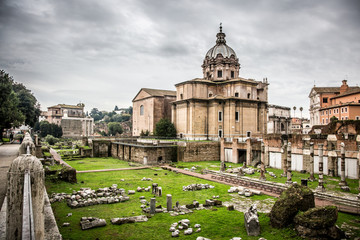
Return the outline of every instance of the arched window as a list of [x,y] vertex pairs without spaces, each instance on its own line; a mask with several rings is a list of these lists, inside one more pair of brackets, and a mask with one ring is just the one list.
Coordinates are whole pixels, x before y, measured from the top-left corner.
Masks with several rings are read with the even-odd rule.
[[144,106],[142,104],[140,107],[140,115],[144,115]]
[[213,95],[213,94],[211,90],[208,94],[208,97],[212,97]]
[[235,92],[235,97],[239,97],[239,92]]

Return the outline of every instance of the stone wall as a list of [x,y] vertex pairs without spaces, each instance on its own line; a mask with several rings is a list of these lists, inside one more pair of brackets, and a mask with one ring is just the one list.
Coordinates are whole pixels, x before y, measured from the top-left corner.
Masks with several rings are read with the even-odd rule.
[[177,157],[177,161],[189,162],[196,161],[219,161],[220,159],[220,142],[179,142],[178,144]]
[[97,140],[93,139],[92,142],[92,157],[107,157],[111,156],[111,140]]
[[171,162],[176,161],[176,151],[177,147],[176,145],[170,146],[152,146],[148,144],[139,144],[117,143],[111,143],[111,156],[117,158],[125,160],[139,163],[143,164],[152,165],[162,162]]

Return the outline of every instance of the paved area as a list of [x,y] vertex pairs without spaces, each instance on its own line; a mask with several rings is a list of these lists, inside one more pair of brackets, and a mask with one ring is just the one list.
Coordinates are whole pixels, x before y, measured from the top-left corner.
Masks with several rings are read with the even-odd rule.
[[7,173],[10,166],[13,160],[18,156],[18,152],[20,145],[18,144],[4,144],[0,146],[0,208],[2,206],[7,189]]

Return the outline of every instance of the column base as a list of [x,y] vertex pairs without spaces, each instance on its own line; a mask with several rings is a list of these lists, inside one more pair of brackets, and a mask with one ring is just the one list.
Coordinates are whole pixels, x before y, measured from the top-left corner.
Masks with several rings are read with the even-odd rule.
[[264,181],[266,181],[266,177],[264,176],[260,176],[259,180]]
[[341,186],[341,190],[348,192],[350,192],[350,188],[346,185],[342,185],[344,186]]
[[328,176],[331,177],[335,177],[335,175],[334,170],[330,169],[332,170],[329,170]]
[[325,192],[325,187],[323,186],[319,186],[314,190],[317,192]]
[[340,187],[344,186],[348,186],[347,182],[346,181],[341,181],[339,184],[339,186],[342,186]]
[[285,184],[288,185],[292,185],[294,183],[290,180],[288,180],[288,182],[287,180]]

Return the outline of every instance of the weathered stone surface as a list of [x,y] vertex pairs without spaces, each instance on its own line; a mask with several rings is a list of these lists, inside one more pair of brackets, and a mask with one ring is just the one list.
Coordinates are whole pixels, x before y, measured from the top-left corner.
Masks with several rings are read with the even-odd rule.
[[315,207],[314,194],[308,187],[298,185],[294,184],[281,194],[280,198],[276,201],[269,215],[270,217],[270,222],[273,227],[280,228],[284,227],[288,225],[293,222],[293,219],[298,212],[299,211],[305,211],[311,208]]
[[252,205],[244,215],[245,225],[245,226],[248,236],[256,236],[260,235],[260,225],[257,212],[256,205]]
[[58,176],[58,178],[71,183],[77,183],[76,173],[76,169],[75,169],[71,167],[64,166],[61,170]]
[[7,215],[6,224],[6,239],[21,239],[22,225],[23,217],[22,213],[24,185],[24,177],[25,169],[29,170],[31,181],[31,187],[32,203],[34,222],[35,226],[37,226],[35,230],[35,239],[44,239],[44,172],[43,167],[39,159],[34,156],[28,155],[21,155],[12,161],[7,177],[7,208],[6,217]]
[[115,225],[119,225],[127,223],[144,222],[148,221],[148,218],[144,215],[139,215],[141,216],[136,216],[120,218],[113,218],[111,219],[111,223]]
[[193,229],[191,228],[189,228],[185,230],[184,233],[186,235],[191,235],[193,233]]
[[105,219],[101,219],[93,217],[82,217],[80,223],[82,230],[85,230],[97,227],[106,226],[106,222]]
[[178,230],[174,230],[176,231],[172,232],[172,237],[179,237],[179,235],[180,231]]
[[334,225],[336,224],[338,213],[336,206],[325,206],[327,207],[316,208],[312,208],[305,212],[299,212],[294,219],[295,227],[298,234],[302,237],[306,238],[327,239],[340,239],[345,237],[344,233]]

